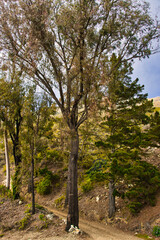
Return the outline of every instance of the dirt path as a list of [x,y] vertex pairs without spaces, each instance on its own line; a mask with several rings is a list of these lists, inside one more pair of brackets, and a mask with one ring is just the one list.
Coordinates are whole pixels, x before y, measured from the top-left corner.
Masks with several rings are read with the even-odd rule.
[[[97,240],[136,240],[140,239],[136,237],[122,231],[110,226],[95,222],[80,219],[80,223],[79,225],[80,229],[88,234],[88,239]],[[65,213],[52,208],[47,207],[48,210],[53,212],[55,214],[61,218],[66,219],[66,215]]]
[[[16,239],[23,240],[78,240],[82,239],[87,240],[136,240],[140,239],[128,233],[122,231],[118,229],[102,223],[95,222],[89,221],[82,219],[80,219],[80,223],[79,226],[82,231],[86,233],[86,235],[77,235],[70,233],[69,234],[64,231],[64,221],[59,221],[63,223],[63,225],[60,229],[60,225],[59,224],[58,229],[54,227],[52,227],[45,229],[41,229],[41,231],[35,231],[34,228],[29,228],[24,230],[18,231],[15,229],[5,232],[4,233],[1,237],[2,240],[18,240]],[[48,212],[52,212],[57,216],[58,216],[62,219],[66,220],[66,213],[59,211],[58,210],[51,207],[44,207],[50,211]],[[25,212],[23,208],[22,213]],[[4,204],[2,207],[4,208]],[[21,207],[20,205],[19,208]],[[55,226],[57,225],[52,225]]]

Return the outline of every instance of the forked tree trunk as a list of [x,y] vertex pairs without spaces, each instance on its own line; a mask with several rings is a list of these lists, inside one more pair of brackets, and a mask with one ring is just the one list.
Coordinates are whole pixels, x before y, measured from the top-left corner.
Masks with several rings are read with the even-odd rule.
[[110,218],[114,217],[116,208],[115,207],[115,198],[114,194],[115,188],[114,181],[112,180],[110,180],[109,185],[109,210],[108,214],[109,218]]
[[6,167],[6,186],[9,190],[10,188],[10,164],[9,157],[8,144],[7,131],[5,128],[4,135],[4,139],[5,149],[5,153]]
[[77,178],[77,162],[78,158],[79,140],[78,131],[76,131],[75,129],[71,131],[71,150],[69,162],[68,179],[68,213],[67,220],[66,231],[68,231],[72,224],[74,227],[78,227],[79,223],[79,216],[78,201],[78,197]]

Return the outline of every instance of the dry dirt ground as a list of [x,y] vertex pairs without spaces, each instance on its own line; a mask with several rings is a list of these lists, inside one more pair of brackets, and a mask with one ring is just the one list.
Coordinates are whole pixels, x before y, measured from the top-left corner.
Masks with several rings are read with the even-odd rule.
[[[134,240],[138,239],[138,238],[122,231],[112,227],[105,224],[101,224],[97,222],[92,222],[85,220],[80,220],[80,230],[81,228],[83,233],[79,235],[75,235],[74,233],[66,233],[64,230],[65,227],[64,220],[62,220],[66,218],[66,214],[59,211],[48,208],[47,210],[41,209],[37,209],[35,216],[30,216],[26,223],[25,230],[19,230],[23,226],[21,221],[25,216],[25,219],[28,213],[25,213],[27,208],[26,204],[19,204],[19,201],[12,201],[9,199],[0,198],[0,208],[1,218],[0,216],[1,239],[6,240],[10,240],[8,239],[15,240],[19,239],[22,240],[32,240],[36,239],[50,240],[76,239],[95,240]],[[49,215],[54,217],[50,220],[40,220],[39,215],[47,216]],[[45,227],[47,222],[47,228]]]
[[[116,200],[117,212],[114,221],[110,221],[107,217],[108,201],[108,189],[104,185],[100,185],[87,194],[83,194],[80,192],[79,197],[80,223],[80,229],[86,233],[79,236],[72,233],[68,233],[64,232],[65,226],[66,213],[63,207],[59,210],[55,209],[56,205],[54,200],[64,195],[64,191],[56,193],[54,192],[48,196],[42,197],[36,194],[36,202],[40,205],[47,207],[48,211],[37,209],[36,214],[28,218],[27,223],[24,230],[19,230],[21,225],[20,221],[25,218],[27,214],[25,212],[28,208],[25,203],[20,205],[18,201],[12,201],[1,198],[0,201],[0,238],[6,240],[32,240],[36,239],[37,240],[41,239],[46,240],[84,239],[89,240],[89,239],[96,240],[134,240],[138,239],[135,235],[136,232],[141,233],[146,233],[152,237],[152,227],[156,225],[160,225],[160,192],[157,196],[157,203],[155,207],[147,206],[141,211],[139,215],[134,217],[130,215],[125,208],[123,200],[117,198]],[[160,169],[160,149],[155,149],[149,149],[152,156],[145,157],[145,160],[155,165]],[[0,184],[4,179],[2,171],[4,163],[0,162]],[[52,212],[54,213],[52,221],[45,218],[46,216]],[[26,195],[27,201],[30,202],[30,195]]]
[[[53,239],[57,240],[68,239],[75,239],[75,237],[72,233],[69,234],[64,231],[65,227],[65,224],[63,220],[54,214],[44,209],[40,209],[36,208],[36,214],[32,215],[28,213],[27,209],[29,209],[27,204],[20,202],[22,204],[19,204],[19,200],[14,201],[6,198],[0,198],[0,227],[1,231],[0,235],[1,239],[7,240],[11,239],[12,240],[29,240],[38,239],[36,240],[43,239]],[[50,219],[46,218],[50,215]],[[80,238],[78,235],[76,239]],[[41,215],[41,220],[40,218]],[[24,230],[23,228],[24,225]]]

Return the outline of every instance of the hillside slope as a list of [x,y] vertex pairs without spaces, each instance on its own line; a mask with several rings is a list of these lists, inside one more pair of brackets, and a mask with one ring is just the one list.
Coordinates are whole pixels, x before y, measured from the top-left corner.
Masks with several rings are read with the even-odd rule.
[[[157,195],[157,199],[156,206],[145,206],[138,215],[134,216],[131,215],[125,205],[124,201],[120,198],[116,197],[116,214],[114,219],[110,220],[108,217],[108,186],[102,183],[98,183],[90,192],[84,194],[79,187],[79,204],[80,218],[82,218],[81,224],[82,230],[89,234],[92,238],[85,236],[86,239],[113,240],[127,240],[138,239],[134,235],[137,233],[147,234],[152,237],[152,230],[154,226],[160,226],[160,191]],[[78,239],[78,236],[68,235],[63,231],[64,227],[64,222],[54,228],[53,229],[50,225],[48,230],[44,230],[38,233],[32,231],[32,227],[25,231],[19,232],[11,230],[7,230],[2,239],[6,240],[10,239],[13,240],[19,237],[24,240],[29,239],[52,239],[52,232],[58,230],[58,231],[54,236],[56,240],[69,239]],[[66,188],[65,182],[63,187],[56,190],[54,189],[52,193],[43,197],[36,193],[36,202],[43,206],[47,207],[61,217],[65,218],[67,210],[64,207],[64,200]],[[156,166],[160,170],[160,148],[148,148],[148,154],[142,159]],[[3,170],[3,164],[5,166],[4,155],[1,151],[0,156],[0,183],[1,185],[5,177]],[[5,209],[6,219],[12,219],[12,217],[9,217],[7,210],[8,209],[12,215],[16,213],[13,207],[13,202],[10,207]],[[155,97],[153,101],[155,107],[160,107],[160,97]],[[49,170],[56,173],[57,169],[54,165],[49,166]],[[30,194],[23,194],[27,201],[31,202],[31,198]],[[131,233],[126,234],[116,229],[118,229]],[[17,205],[17,211],[20,211],[20,207]],[[59,199],[63,200],[57,205]],[[107,227],[109,225],[113,226],[114,228]],[[55,211],[56,206],[59,211]],[[2,218],[2,210],[1,211],[1,220]],[[1,209],[3,209],[3,203]],[[59,236],[55,235],[59,233]],[[24,209],[21,210],[24,212]]]
[[158,108],[157,107],[159,108],[160,106],[160,97],[158,96],[154,98],[149,98],[149,100],[153,100],[153,103],[154,107]]

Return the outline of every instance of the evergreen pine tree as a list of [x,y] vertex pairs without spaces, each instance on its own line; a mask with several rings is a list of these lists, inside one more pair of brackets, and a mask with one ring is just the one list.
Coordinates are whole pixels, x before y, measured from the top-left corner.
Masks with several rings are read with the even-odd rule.
[[139,161],[142,153],[142,147],[146,144],[145,137],[144,125],[149,124],[150,118],[148,113],[153,112],[152,105],[152,101],[148,101],[147,94],[142,93],[144,86],[142,86],[138,83],[138,79],[132,81],[130,75],[132,72],[132,68],[130,63],[119,64],[119,61],[115,54],[113,54],[110,60],[110,64],[114,66],[117,62],[118,67],[117,71],[114,72],[108,80],[107,91],[107,96],[105,97],[105,101],[107,104],[103,107],[107,113],[104,120],[100,125],[106,126],[107,132],[105,141],[99,141],[95,144],[104,148],[107,152],[110,165],[110,171],[109,194],[109,217],[113,217],[115,212],[115,199],[116,191],[115,186],[116,182],[120,179],[124,179],[127,174],[127,170],[134,164],[132,163]]

